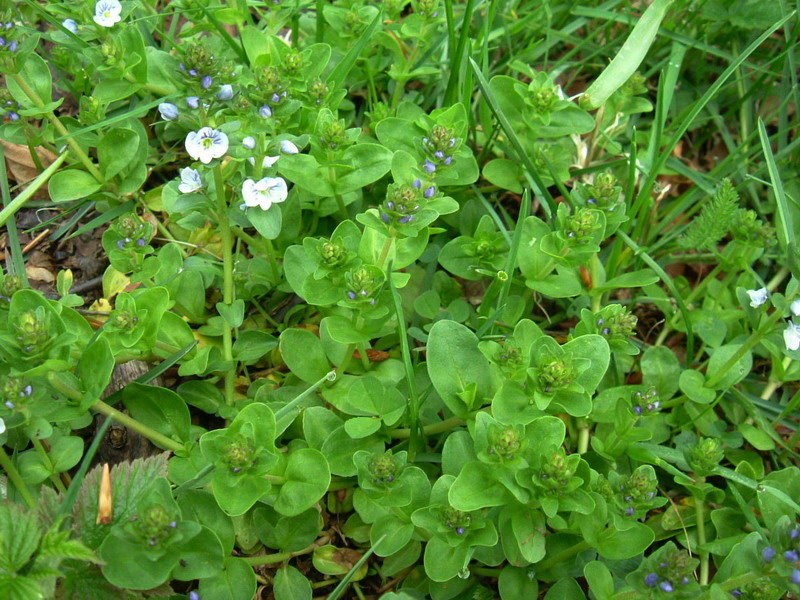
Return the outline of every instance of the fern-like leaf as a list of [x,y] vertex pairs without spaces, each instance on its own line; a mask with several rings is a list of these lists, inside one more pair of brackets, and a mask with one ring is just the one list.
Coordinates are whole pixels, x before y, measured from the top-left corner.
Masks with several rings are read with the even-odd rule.
[[737,217],[739,209],[739,196],[729,179],[724,179],[709,202],[702,209],[700,213],[690,225],[684,236],[680,240],[680,244],[684,249],[701,250],[712,250],[729,233]]

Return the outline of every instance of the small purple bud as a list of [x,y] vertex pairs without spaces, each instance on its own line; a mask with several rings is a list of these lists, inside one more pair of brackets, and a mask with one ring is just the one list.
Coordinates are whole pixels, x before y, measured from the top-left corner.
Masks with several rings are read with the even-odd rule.
[[634,508],[632,506],[628,506],[630,507],[627,507],[625,512],[627,516],[633,516],[635,511],[634,512]]
[[632,502],[632,496],[629,495],[624,497],[625,502],[630,503]]
[[420,179],[415,179],[412,185],[415,188],[420,189],[422,185],[422,183]]
[[368,296],[368,294],[367,290],[363,289],[362,289],[360,293],[364,297]]
[[666,562],[662,562],[659,564],[659,568],[664,569],[667,567],[667,563]]
[[434,186],[430,186],[425,190],[423,196],[427,199],[428,199],[432,198],[435,194],[435,188]]
[[184,72],[185,71],[185,67],[183,62],[180,62],[179,64],[179,68],[180,72]]
[[151,546],[155,546],[157,544],[157,540],[155,538],[151,538],[149,541],[149,545]]
[[425,137],[424,137],[422,141],[423,141],[423,144],[428,144],[429,142],[429,138]]
[[370,301],[370,305],[374,306],[376,303],[376,299],[374,298],[373,297]]
[[604,320],[603,318],[599,318],[597,321],[597,325],[599,326],[604,324]]
[[17,41],[16,40],[12,40],[8,45],[8,50],[13,53],[17,51],[18,45]]
[[436,171],[436,167],[431,161],[427,160],[426,160],[424,164],[424,168],[427,173],[432,173]]
[[660,587],[663,591],[667,593],[671,593],[673,591],[673,587],[671,583],[668,581],[665,581],[661,582]]
[[789,531],[789,538],[792,540],[796,539],[800,534],[800,530],[796,529],[792,529],[794,530]]
[[438,12],[435,12],[431,14],[431,18],[436,18],[438,16]]
[[456,529],[456,533],[459,535],[464,535],[465,531],[465,528],[463,527],[457,527]]
[[200,594],[196,591],[191,591],[188,596],[188,600],[200,600]]
[[287,95],[287,91],[283,91],[281,94],[281,96],[285,98]]
[[1,47],[5,46],[6,42],[6,40],[4,37],[0,36],[0,47]]
[[567,235],[568,238],[571,238],[575,236],[575,232],[570,231]]
[[394,208],[394,202],[392,201],[387,201],[387,208],[391,210],[395,209]]
[[242,470],[238,467],[234,467],[233,469],[232,467],[232,472],[237,473],[241,471]]
[[457,141],[455,137],[451,137],[449,141],[449,145],[451,148],[455,146]]
[[394,476],[390,474],[390,475],[387,476],[386,481],[390,483],[394,481]]
[[641,416],[642,412],[642,407],[637,405],[633,407],[634,414],[635,413],[637,416]]
[[11,22],[7,22],[5,25],[5,29],[8,30],[9,30],[13,27],[13,23]]
[[413,215],[408,215],[399,219],[399,223],[403,224],[407,224],[413,220]]
[[689,579],[689,578],[685,576],[681,581],[681,585],[688,585],[690,580]]
[[201,81],[201,85],[203,89],[207,89],[211,87],[213,80],[211,76],[207,75],[206,75],[202,77]]
[[265,105],[263,105],[259,110],[259,116],[265,119],[271,117],[272,113],[272,112],[269,106]]
[[654,406],[652,403],[648,403],[647,406],[647,408],[648,412],[652,412],[654,410]]
[[199,74],[198,73],[196,69],[190,69],[188,72],[189,76],[194,77],[195,77]]
[[197,109],[199,106],[199,98],[196,96],[191,96],[186,98],[186,103],[189,108],[193,109]]
[[648,500],[652,500],[654,498],[655,494],[656,493],[652,491],[648,493]]
[[796,569],[794,569],[791,574],[790,577],[791,582],[796,585],[800,585],[800,570]]
[[21,116],[17,113],[13,111],[12,111],[8,113],[8,116],[10,120],[15,122],[19,120]]
[[142,238],[138,238],[140,239],[137,239],[137,246],[142,247],[143,247],[146,245],[146,241]]
[[382,220],[386,223],[389,223],[390,219],[388,214],[384,212],[381,215]]
[[450,165],[452,162],[452,156],[447,156],[446,158],[445,156],[444,163],[446,165]]
[[601,332],[603,335],[607,335],[610,333],[610,329],[607,327],[606,327],[602,329]]
[[444,158],[444,153],[441,151],[437,151],[434,153],[434,157],[441,160],[442,159]]
[[794,550],[789,550],[784,553],[784,557],[786,561],[792,562],[796,562],[798,561],[800,557],[798,557],[798,552]]
[[356,299],[356,296],[355,292],[352,291],[348,291],[347,296],[348,294],[349,299],[354,300]]
[[775,557],[777,553],[775,549],[770,546],[766,546],[762,552],[762,557],[764,561],[768,563],[772,561]]
[[735,589],[731,591],[731,595],[735,597],[739,597],[742,596],[742,592],[739,588],[735,588]]
[[656,410],[660,408],[660,401],[657,400],[652,404],[653,408],[653,410]]
[[659,578],[656,573],[648,573],[645,578],[645,583],[648,587],[653,588],[657,585]]
[[31,396],[32,394],[32,386],[29,384],[23,388],[23,392],[22,393],[26,396]]
[[120,250],[124,248],[124,244],[123,240],[118,240],[117,243],[117,245]]
[[279,94],[275,93],[273,93],[272,98],[273,103],[277,103],[281,100],[281,96]]
[[177,526],[177,525],[176,521],[171,521],[169,525],[170,528],[176,528]]
[[8,409],[12,410],[16,407],[15,406],[11,401],[7,401],[6,400],[5,405]]
[[596,204],[596,200],[594,198],[590,198],[587,200],[587,204],[592,204],[592,205]]

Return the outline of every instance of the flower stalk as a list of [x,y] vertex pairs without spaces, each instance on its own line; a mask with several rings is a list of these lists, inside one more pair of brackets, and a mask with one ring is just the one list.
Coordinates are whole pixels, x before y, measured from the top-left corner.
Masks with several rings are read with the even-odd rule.
[[[232,253],[233,239],[231,228],[226,215],[227,203],[221,164],[218,162],[213,168],[217,206],[223,250],[223,303],[230,306],[233,302],[233,257]],[[232,405],[234,401],[235,376],[236,372],[233,363],[233,355],[232,351],[233,335],[231,326],[225,321],[223,325],[223,353],[225,361],[231,363],[231,367],[225,372],[225,396],[226,404]]]

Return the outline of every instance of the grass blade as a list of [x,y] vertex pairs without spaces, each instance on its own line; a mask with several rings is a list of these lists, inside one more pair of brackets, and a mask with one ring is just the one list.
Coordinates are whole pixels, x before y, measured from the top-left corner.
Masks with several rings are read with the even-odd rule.
[[327,598],[327,600],[337,600],[343,593],[353,576],[374,551],[374,548],[381,543],[386,536],[384,533],[378,540],[348,572]]
[[469,60],[479,86],[491,109],[515,150],[518,160],[522,162],[536,186],[538,192],[542,197],[544,201],[542,205],[546,213],[547,218],[551,219],[555,212],[555,202],[527,154],[523,149],[516,134],[499,105],[485,78],[476,62],[471,57]]
[[[449,68],[450,72],[444,98],[444,106],[452,105],[456,100],[458,80],[461,74],[463,58],[465,53],[467,43],[470,38],[470,27],[472,20],[472,15],[474,8],[475,0],[467,0],[464,15],[461,24],[461,29],[457,47],[454,54],[450,56],[450,61]],[[448,28],[452,25],[448,19]]]
[[342,60],[336,66],[331,72],[327,79],[327,83],[332,90],[338,89],[343,83],[346,77],[355,64],[364,48],[371,38],[381,20],[382,12],[379,10],[367,28],[362,33],[356,42],[349,50]]

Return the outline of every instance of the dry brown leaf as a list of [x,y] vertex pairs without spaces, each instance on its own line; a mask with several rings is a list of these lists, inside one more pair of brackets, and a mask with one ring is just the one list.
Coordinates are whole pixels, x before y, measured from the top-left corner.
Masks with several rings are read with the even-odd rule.
[[[3,146],[8,167],[11,176],[22,189],[31,181],[37,177],[41,172],[37,167],[31,156],[30,150],[27,145],[10,143],[4,140],[0,140]],[[46,168],[55,161],[56,155],[44,148],[40,147],[35,150],[43,168]],[[33,198],[38,199],[49,199],[49,195],[45,186],[35,193]]]
[[42,267],[28,266],[26,268],[27,277],[32,280],[39,281],[47,283],[52,283],[56,280],[54,276],[48,269]]

